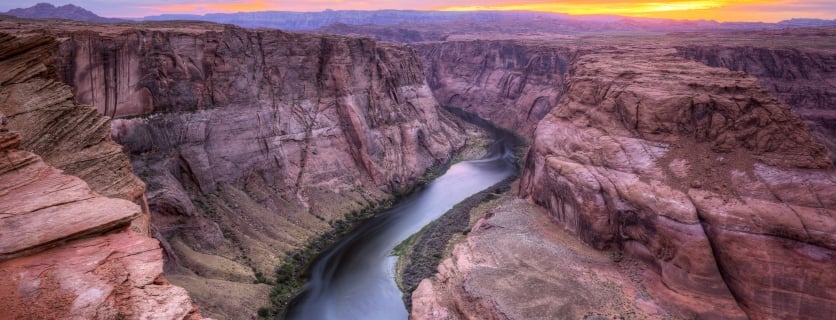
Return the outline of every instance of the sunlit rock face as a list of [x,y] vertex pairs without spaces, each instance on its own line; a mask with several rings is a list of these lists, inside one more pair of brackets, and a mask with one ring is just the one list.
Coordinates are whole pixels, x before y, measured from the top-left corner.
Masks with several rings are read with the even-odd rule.
[[0,306],[3,318],[100,319],[112,318],[141,319],[156,317],[171,319],[201,319],[184,289],[170,284],[163,276],[163,253],[158,241],[149,237],[148,212],[143,206],[145,185],[133,174],[127,158],[110,138],[110,122],[92,108],[74,103],[70,87],[56,80],[52,58],[59,44],[50,36],[34,35],[18,37],[0,34],[0,133],[0,289]]
[[679,57],[673,49],[607,48],[581,56],[571,69],[563,99],[538,125],[524,169],[520,194],[545,207],[553,219],[595,248],[623,248],[629,255],[644,260],[650,268],[649,276],[658,278],[658,285],[650,291],[684,313],[705,317],[768,319],[815,318],[834,312],[834,272],[836,176],[825,147],[815,142],[803,122],[785,105],[768,94],[752,77],[725,69],[708,67]]
[[136,172],[149,184],[147,195],[155,229],[170,251],[170,280],[187,288],[209,316],[234,319],[238,313],[251,314],[267,302],[269,286],[255,283],[258,273],[270,278],[286,253],[303,246],[309,239],[331,228],[331,224],[415,184],[427,168],[447,161],[454,150],[464,146],[464,135],[452,116],[440,109],[425,81],[414,50],[364,39],[287,33],[275,30],[251,30],[209,24],[190,30],[188,24],[178,29],[156,27],[80,32],[53,31],[66,38],[56,56],[60,76],[73,86],[79,101],[92,104],[103,114],[114,117],[112,134],[130,156]]
[[[792,111],[808,125],[816,141],[822,143],[829,149],[832,161],[836,162],[836,50],[829,50],[806,48],[769,47],[769,42],[765,42],[763,47],[728,45],[694,45],[677,47],[677,51],[684,57],[716,67],[721,67],[736,71],[742,71],[757,78],[761,85],[781,101],[792,107]],[[813,30],[817,36],[836,36],[836,30],[827,29]]]

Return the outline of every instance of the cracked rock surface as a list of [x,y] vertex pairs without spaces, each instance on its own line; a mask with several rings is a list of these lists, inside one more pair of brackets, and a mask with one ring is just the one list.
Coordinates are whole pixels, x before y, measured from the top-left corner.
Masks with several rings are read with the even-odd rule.
[[144,184],[131,174],[130,165],[118,146],[109,139],[109,122],[90,107],[76,104],[68,87],[56,80],[50,60],[58,44],[51,36],[35,35],[16,37],[0,33],[0,96],[3,102],[0,106],[0,308],[4,319],[202,319],[185,290],[170,284],[162,277],[163,265],[162,250],[158,241],[147,236],[147,213],[141,207]]
[[620,248],[651,266],[647,276],[660,278],[649,293],[670,303],[670,308],[701,317],[769,319],[814,319],[835,312],[836,262],[836,176],[825,147],[815,142],[803,122],[789,111],[789,107],[769,95],[752,77],[725,69],[708,67],[679,57],[674,50],[627,46],[619,48],[604,48],[578,58],[568,76],[565,98],[537,127],[522,177],[521,194],[546,208],[555,221],[595,248]]
[[452,116],[440,108],[425,82],[417,54],[411,49],[366,39],[291,33],[274,30],[250,30],[217,24],[173,22],[108,25],[65,22],[48,25],[30,21],[10,27],[18,32],[46,32],[63,40],[54,56],[58,76],[72,87],[78,101],[93,105],[100,113],[114,118],[111,131],[115,140],[124,146],[138,175],[148,183],[147,197],[153,223],[152,232],[166,247],[167,274],[172,282],[189,290],[206,315],[223,319],[255,314],[257,308],[268,304],[269,285],[255,282],[271,278],[286,254],[300,248],[320,233],[332,230],[332,224],[413,186],[429,167],[448,161],[453,151],[463,147],[466,137]]

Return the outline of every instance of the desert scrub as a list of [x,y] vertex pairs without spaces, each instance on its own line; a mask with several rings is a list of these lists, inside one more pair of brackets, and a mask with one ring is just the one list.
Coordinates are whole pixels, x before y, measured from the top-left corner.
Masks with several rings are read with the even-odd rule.
[[360,211],[352,211],[344,218],[331,223],[332,231],[323,233],[312,239],[302,248],[287,255],[283,262],[275,271],[275,279],[270,294],[270,305],[259,309],[258,314],[260,318],[276,318],[280,317],[295,293],[301,289],[308,280],[307,270],[319,254],[323,252],[338,239],[349,232],[361,222],[379,212],[390,209],[396,201],[395,197],[373,203]]
[[444,257],[444,253],[453,237],[470,231],[471,211],[482,203],[495,199],[497,195],[510,191],[512,183],[516,180],[517,176],[511,176],[467,198],[453,207],[436,220],[425,226],[422,230],[411,236],[395,247],[392,254],[400,257],[396,268],[396,281],[403,292],[403,299],[408,309],[411,309],[411,295],[422,279],[428,278],[434,274],[438,265]]

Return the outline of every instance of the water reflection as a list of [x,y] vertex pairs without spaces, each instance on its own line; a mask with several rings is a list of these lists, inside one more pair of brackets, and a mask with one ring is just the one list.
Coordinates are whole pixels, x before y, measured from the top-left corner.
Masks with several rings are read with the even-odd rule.
[[311,278],[305,289],[291,302],[286,315],[286,319],[362,319],[366,320],[381,319],[408,319],[408,314],[401,299],[402,295],[394,280],[393,273],[396,257],[389,256],[395,246],[466,198],[512,175],[516,169],[509,139],[500,139],[490,147],[491,156],[481,160],[463,162],[452,166],[444,175],[431,182],[422,190],[405,199],[392,209],[378,215],[361,224],[358,228],[341,239],[318,259],[311,270]]

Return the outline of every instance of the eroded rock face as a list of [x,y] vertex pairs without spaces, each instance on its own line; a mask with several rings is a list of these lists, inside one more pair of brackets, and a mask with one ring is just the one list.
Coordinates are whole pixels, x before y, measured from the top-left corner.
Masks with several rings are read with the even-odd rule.
[[[836,51],[819,49],[758,47],[727,45],[729,46],[716,45],[704,46],[693,45],[677,47],[677,51],[683,56],[706,64],[710,66],[727,68],[731,70],[742,71],[758,78],[760,84],[781,101],[791,106],[794,113],[807,123],[817,141],[825,145],[830,151],[832,161],[836,162]],[[836,30],[822,29],[822,33],[836,36]]]
[[412,319],[608,319],[619,317],[626,319],[645,319],[670,317],[669,313],[658,306],[649,295],[641,289],[641,268],[631,261],[623,260],[616,262],[612,255],[589,247],[567,232],[556,227],[542,208],[520,199],[508,199],[499,203],[489,211],[488,215],[477,223],[464,241],[456,245],[451,257],[443,261],[434,277],[423,280],[413,294]]
[[[108,122],[90,107],[75,104],[67,86],[55,80],[51,59],[58,44],[53,38],[41,35],[18,37],[0,34],[0,121],[0,304],[3,319],[111,319],[115,318],[134,319],[162,318],[169,319],[201,319],[184,289],[171,285],[162,277],[163,261],[159,242],[141,233],[147,224],[147,215],[136,201],[140,200],[145,186],[132,173],[127,159],[110,139]],[[33,152],[44,152],[43,158]]]
[[834,313],[836,278],[836,226],[833,222],[836,215],[836,176],[825,148],[814,141],[802,121],[745,74],[702,65],[676,56],[674,49],[624,48],[595,50],[583,56],[572,66],[563,100],[538,126],[521,181],[522,195],[545,207],[556,221],[595,248],[623,248],[629,255],[644,260],[659,279],[658,285],[650,293],[679,311],[701,317],[769,319],[803,318],[812,319]]
[[[418,58],[412,49],[361,39],[286,33],[274,30],[251,30],[215,25],[198,32],[179,32],[153,27],[106,32],[57,32],[65,38],[58,56],[61,76],[75,87],[78,100],[95,105],[101,113],[118,118],[113,124],[113,135],[127,150],[139,175],[149,183],[148,196],[155,226],[173,253],[171,264],[172,280],[191,291],[211,317],[228,318],[254,313],[259,304],[242,303],[255,290],[261,291],[261,305],[266,304],[268,286],[254,283],[259,273],[269,278],[285,254],[304,245],[312,236],[331,229],[330,224],[413,185],[427,168],[448,160],[452,152],[465,144],[464,136],[450,115],[440,109],[424,79]],[[221,300],[214,290],[232,293]]]
[[537,123],[556,105],[563,95],[563,80],[576,51],[569,46],[541,42],[473,40],[475,41],[454,41],[413,45],[420,53],[428,82],[439,103],[464,109],[507,129],[512,130],[526,137],[530,137]]
[[[0,107],[0,112],[5,113],[7,128],[21,134],[23,148],[41,156],[45,162],[87,182],[93,190],[105,196],[127,199],[143,206],[145,184],[133,174],[128,158],[110,136],[110,121],[97,113],[95,109],[74,102],[71,88],[56,79],[53,57],[59,43],[50,37],[29,37],[25,41],[4,35],[0,56],[0,69],[5,70],[0,76],[0,95],[4,102]],[[134,231],[149,235],[148,213],[146,209],[143,215],[134,220]]]

